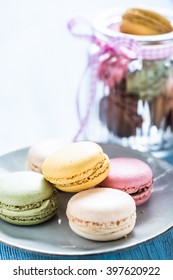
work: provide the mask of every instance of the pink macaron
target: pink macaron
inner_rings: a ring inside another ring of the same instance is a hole
[[[108,175],[105,180],[100,183],[99,186],[113,188],[121,190],[131,195],[135,201],[136,205],[140,205],[144,203],[150,198],[152,190],[153,184],[153,174],[152,170],[148,164],[138,159],[134,158],[127,158],[121,157],[123,158],[114,158],[110,159],[110,171]]]

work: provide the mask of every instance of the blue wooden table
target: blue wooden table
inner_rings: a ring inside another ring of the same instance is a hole
[[[111,253],[110,254],[106,254],[78,257],[71,257],[53,256],[41,254],[33,253],[28,251],[16,249],[1,243],[0,244],[0,259],[5,260],[71,260],[128,260],[173,260],[173,229],[170,229],[165,233],[149,241],[129,249]],[[173,154],[164,158],[163,159],[172,164],[173,164]]]

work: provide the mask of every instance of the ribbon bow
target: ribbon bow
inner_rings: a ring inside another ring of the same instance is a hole
[[[115,38],[105,38],[104,40],[98,36],[95,35],[93,27],[87,22],[84,19],[78,18],[69,21],[67,26],[72,35],[81,39],[84,39],[97,46],[97,51],[93,54],[89,56],[88,62],[84,74],[84,76],[86,72],[89,68],[91,70],[90,93],[89,99],[84,117],[81,117],[79,102],[80,91],[82,82],[82,79],[78,87],[76,100],[77,108],[77,113],[80,124],[80,127],[72,141],[76,141],[86,126],[95,97],[96,91],[96,87],[98,79],[103,81],[109,88],[113,87],[115,84],[119,84],[122,80],[126,73],[128,69],[128,65],[130,61],[138,58],[140,50],[140,43],[131,38],[123,35]],[[75,30],[78,28],[82,27],[82,26],[89,29],[89,33],[82,32]]]

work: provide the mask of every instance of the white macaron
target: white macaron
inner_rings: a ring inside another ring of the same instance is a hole
[[[66,214],[68,218],[70,228],[77,234],[83,237],[91,240],[102,241],[115,240],[127,236],[133,229],[135,225],[136,221],[136,208],[134,200],[130,195],[122,191],[114,189],[108,188],[101,188],[97,188],[89,189],[78,193],[71,197],[67,205]]]

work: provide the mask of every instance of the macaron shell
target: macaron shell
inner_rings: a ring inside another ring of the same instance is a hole
[[[24,206],[28,204],[34,204],[49,198],[53,195],[54,191],[53,187],[50,183],[46,181],[42,174],[37,173],[32,171],[20,171],[16,172],[10,173],[9,174],[0,180],[0,202],[4,204],[22,206]]]
[[[130,232],[133,228],[135,224],[136,218],[136,210],[135,203],[131,196],[126,193],[119,190],[112,189],[106,188],[93,188],[79,193],[73,196],[69,201],[67,205],[66,213],[69,220],[69,225],[73,231],[81,236],[89,239],[102,241],[107,240],[112,240],[117,239],[124,236]]]
[[[146,185],[146,183],[151,183],[153,180],[153,174],[151,168],[144,162],[135,158],[126,158],[122,157],[124,158],[116,158],[110,159],[110,170],[109,175],[102,183],[107,185],[105,186],[109,186],[114,187],[121,189],[125,188],[130,190],[136,187],[136,191],[141,186]]]
[[[102,162],[104,157],[103,155],[103,151],[101,147],[95,143],[88,141],[80,141],[82,142],[78,142],[67,145],[64,149],[62,149],[57,153],[55,153],[51,155],[44,161],[42,169],[43,173],[45,177],[58,178],[64,178],[69,177],[76,176],[76,174],[80,174],[80,169],[82,174],[84,170],[93,169],[93,168],[98,162]]]

